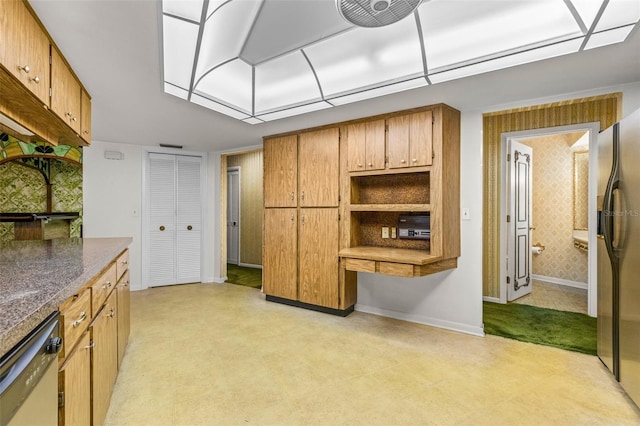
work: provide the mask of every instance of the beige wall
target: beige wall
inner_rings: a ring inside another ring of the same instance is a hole
[[[241,210],[240,214],[241,220],[240,227],[240,264],[262,265],[262,232],[263,182],[263,154],[260,150],[227,157],[227,168],[240,166],[240,206]]]
[[[536,229],[532,233],[532,243],[545,245],[545,249],[540,255],[533,254],[532,274],[563,279],[587,284],[587,253],[574,247],[572,238],[574,213],[573,206],[574,173],[573,166],[574,153],[570,150],[571,146],[583,133],[572,133],[547,136],[521,142],[533,148],[533,225]]]

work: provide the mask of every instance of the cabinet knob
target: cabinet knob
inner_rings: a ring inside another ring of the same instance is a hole
[[[23,66],[18,66],[18,68],[28,74],[30,71],[30,67],[27,65]]]
[[[416,160],[418,159],[414,158],[412,160],[414,163],[418,161]]]
[[[301,216],[301,221],[304,226],[305,220],[305,216],[303,213]]]
[[[159,229],[160,231],[164,231],[166,229],[165,226],[160,226]]]
[[[358,162],[357,167],[362,167],[362,165],[363,164],[359,163]]]
[[[191,231],[193,228],[191,225],[188,225],[187,228],[187,230]]]
[[[304,192],[305,191],[302,191],[301,194],[301,201],[304,202],[304,197],[305,199]]]
[[[96,344],[95,346],[95,342],[91,342],[91,344],[87,346],[84,347],[84,349],[91,349],[95,348]]]
[[[76,122],[77,120],[77,118],[76,117],[72,117],[72,121]]]
[[[33,78],[28,79],[31,81],[37,84],[39,84],[40,80],[41,79],[37,76]]]
[[[373,163],[369,162],[368,165],[370,167],[374,166],[373,165]]]
[[[403,159],[399,162],[402,163],[406,163],[406,160]]]
[[[84,134],[89,134],[89,131],[88,130],[84,130],[83,133]]]
[[[79,318],[73,321],[72,323],[72,327],[76,328],[77,327],[87,318],[87,313],[84,311],[82,311]]]

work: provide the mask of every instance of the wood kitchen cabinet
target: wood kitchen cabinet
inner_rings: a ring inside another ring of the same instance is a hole
[[[59,411],[59,425],[91,425],[91,349],[89,332],[85,331],[78,344],[59,369],[59,391],[62,396]]]
[[[129,259],[129,251],[125,250],[75,294],[60,306],[63,346],[59,354],[59,425],[102,425],[108,409],[112,391],[128,342],[130,327],[130,296],[128,263]]]
[[[80,136],[87,144],[91,144],[91,125],[92,121],[91,114],[92,110],[91,103],[91,98],[86,90],[82,89],[81,92],[81,103],[80,126]]]
[[[81,87],[79,83],[57,49],[53,48],[51,50],[51,107],[52,111],[78,134],[80,134],[81,118]]]
[[[414,113],[392,117],[387,120],[388,132],[387,148],[388,150],[388,168],[394,168],[415,167],[432,165],[432,132],[433,120],[431,111],[423,111]]]
[[[351,311],[354,306],[342,306],[340,302],[340,287],[338,261],[339,202],[340,138],[338,128],[330,128],[297,134],[264,139],[264,158],[265,194],[263,256],[263,287],[268,300],[297,305],[343,315]]]
[[[349,171],[381,170],[385,168],[385,125],[385,120],[376,120],[371,122],[357,123],[346,126],[345,131],[345,135],[347,139],[348,150],[347,154]]]
[[[49,56],[50,42],[48,36],[33,17],[23,1],[0,1],[0,40],[2,44],[0,50],[0,63],[13,75],[33,94],[45,105],[49,106],[49,89],[50,85],[49,64]]]
[[[92,350],[91,359],[91,378],[92,424],[97,425],[103,424],[109,405],[118,370],[118,352],[117,348],[118,340],[118,319],[116,293],[112,292],[96,316],[90,328]]]

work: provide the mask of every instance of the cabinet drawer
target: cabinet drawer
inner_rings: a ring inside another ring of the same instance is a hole
[[[379,262],[379,273],[387,275],[399,276],[404,277],[414,277],[414,266],[410,264],[395,263],[385,262]]]
[[[355,259],[347,258],[345,264],[346,270],[353,271],[357,271],[375,273],[375,261],[369,260]]]
[[[92,312],[97,313],[111,292],[115,287],[117,281],[116,278],[116,263],[113,263],[106,272],[103,273],[91,286]]]
[[[91,292],[86,288],[82,288],[80,292],[69,299],[60,307],[60,318],[61,330],[63,341],[63,345],[62,349],[59,353],[59,358],[64,358],[73,348],[82,334],[87,328],[91,320],[92,313],[91,306]]]
[[[129,258],[129,252],[127,248],[118,258],[116,264],[117,277],[117,281],[119,281],[122,276],[128,268]]]

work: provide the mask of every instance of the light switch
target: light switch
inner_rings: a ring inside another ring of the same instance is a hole
[[[470,209],[468,208],[462,208],[462,219],[465,220],[470,220]]]
[[[391,237],[392,239],[396,239],[397,238],[396,231],[396,227],[391,227]]]
[[[389,227],[382,227],[382,238],[384,239],[388,239],[389,237]]]

